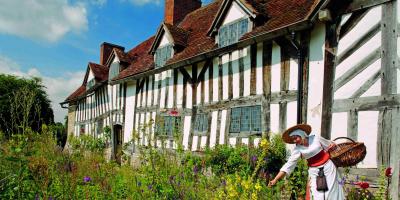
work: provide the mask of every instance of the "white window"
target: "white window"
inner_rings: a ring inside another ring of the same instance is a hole
[[[230,45],[235,43],[239,41],[239,40],[244,34],[248,32],[249,28],[248,27],[248,18],[244,18],[246,19],[240,19],[227,24],[220,27],[218,34],[219,47],[222,47]]]
[[[179,134],[181,130],[181,117],[177,116],[159,116],[158,120],[157,120],[155,125],[156,131],[156,135],[160,135],[172,137],[175,134]]]
[[[155,61],[156,67],[161,67],[165,65],[166,61],[172,57],[172,53],[173,48],[172,45],[167,45],[157,49],[155,53]]]
[[[196,116],[194,130],[196,131],[194,132],[200,133],[204,133],[208,131],[208,118],[207,114],[197,114]]]
[[[119,63],[115,62],[113,62],[110,67],[109,74],[109,80],[113,79],[113,78],[117,77],[120,71],[120,67]]]

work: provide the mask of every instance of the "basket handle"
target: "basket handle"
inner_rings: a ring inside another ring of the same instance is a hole
[[[352,139],[348,137],[338,137],[333,140],[334,141],[335,141],[339,139],[345,139],[349,140],[354,143],[356,142]]]

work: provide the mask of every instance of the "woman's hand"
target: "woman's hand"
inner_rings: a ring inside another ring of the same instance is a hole
[[[328,146],[327,151],[328,151],[332,148],[338,145],[334,144],[336,143],[332,143]]]
[[[278,180],[274,179],[270,181],[268,185],[268,187],[272,187],[272,186],[276,185],[277,181]]]

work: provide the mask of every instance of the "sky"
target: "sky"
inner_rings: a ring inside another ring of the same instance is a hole
[[[100,43],[107,42],[123,46],[127,51],[154,34],[164,17],[164,0],[158,0],[0,0],[0,73],[9,74],[25,77],[41,77],[52,104],[56,122],[64,122],[64,118],[67,114],[67,110],[60,107],[59,103],[65,100],[67,96],[77,89],[82,83],[88,62],[99,63]],[[204,6],[213,0],[202,0]]]

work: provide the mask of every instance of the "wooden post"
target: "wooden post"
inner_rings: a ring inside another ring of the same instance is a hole
[[[333,104],[333,90],[335,75],[335,65],[336,55],[340,30],[340,17],[336,17],[334,21],[326,23],[326,32],[325,47],[324,72],[323,95],[322,111],[321,132],[321,136],[330,140],[331,136],[331,129],[332,115],[331,108]]]
[[[382,95],[394,94],[397,93],[397,68],[399,64],[397,60],[397,9],[397,1],[391,1],[382,5],[381,35],[382,33],[381,42],[382,56],[381,60],[382,72],[382,82],[381,87]],[[385,129],[378,133],[378,147],[382,152],[377,153],[386,154],[388,157],[381,160],[378,159],[378,166],[381,164],[388,167],[389,166],[393,168],[394,173],[392,177],[392,184],[390,190],[390,195],[393,200],[399,200],[399,184],[400,152],[399,148],[400,144],[399,139],[399,113],[397,108],[396,110],[390,109],[386,109],[380,112],[380,119]]]

